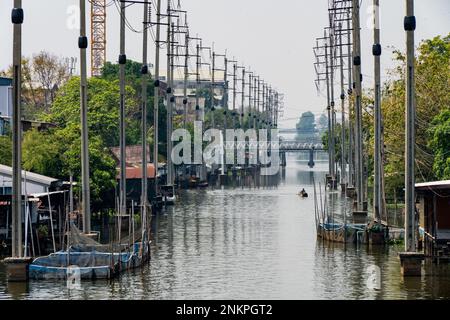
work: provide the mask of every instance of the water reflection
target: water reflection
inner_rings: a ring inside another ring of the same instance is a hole
[[[400,275],[400,268],[397,253],[402,248],[392,247],[360,247],[329,244],[317,240],[314,227],[314,206],[313,197],[304,199],[297,196],[300,186],[313,195],[312,180],[323,181],[327,163],[317,162],[315,168],[311,170],[304,161],[299,161],[294,157],[288,157],[288,166],[278,185],[264,188],[231,188],[200,190],[180,192],[180,203],[152,220],[153,235],[152,259],[148,266],[125,274],[113,281],[82,282],[82,290],[68,291],[65,282],[31,282],[27,285],[12,285],[5,282],[4,268],[0,265],[0,299],[383,299],[450,298],[450,277],[427,276],[420,279],[403,279]],[[381,286],[379,290],[368,288],[369,266],[375,266],[381,269]],[[337,209],[349,208],[339,192],[333,195],[332,206]]]

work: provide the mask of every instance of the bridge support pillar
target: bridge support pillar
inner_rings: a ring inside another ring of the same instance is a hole
[[[282,152],[280,153],[281,161],[281,167],[283,167],[283,168],[287,166],[286,153],[287,152]]]
[[[314,148],[313,148],[309,150],[309,160],[308,165],[311,169],[312,168],[315,166],[314,159]]]

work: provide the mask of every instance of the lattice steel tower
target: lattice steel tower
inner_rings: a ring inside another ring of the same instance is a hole
[[[100,76],[101,74],[102,68],[106,60],[106,0],[91,0],[91,76]]]

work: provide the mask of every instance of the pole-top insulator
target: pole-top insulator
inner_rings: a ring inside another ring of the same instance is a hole
[[[78,45],[79,49],[87,49],[88,45],[88,40],[86,36],[80,36],[78,39]]]
[[[380,44],[374,44],[372,48],[372,52],[374,56],[381,56],[382,52],[382,48]]]
[[[24,20],[24,12],[22,8],[13,8],[12,11],[11,16],[11,20],[13,24],[22,24]]]
[[[118,63],[122,65],[125,65],[126,64],[126,60],[127,60],[126,54],[120,54],[118,59]]]
[[[407,31],[414,31],[416,28],[416,20],[415,16],[406,16],[404,19],[404,30]]]

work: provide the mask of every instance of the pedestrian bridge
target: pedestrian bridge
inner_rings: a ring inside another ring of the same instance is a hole
[[[312,169],[315,165],[314,156],[315,152],[319,151],[323,152],[327,150],[323,144],[319,143],[309,143],[301,142],[293,140],[285,140],[280,142],[279,147],[279,151],[281,158],[281,166],[284,167],[286,166],[286,153],[303,152],[307,151],[309,153],[309,157],[308,166]]]
[[[279,145],[279,151],[282,152],[293,152],[306,151],[313,150],[322,151],[326,151],[326,150],[324,145],[320,143],[308,143],[300,142],[293,140],[288,141],[284,140],[286,141],[281,141]]]

